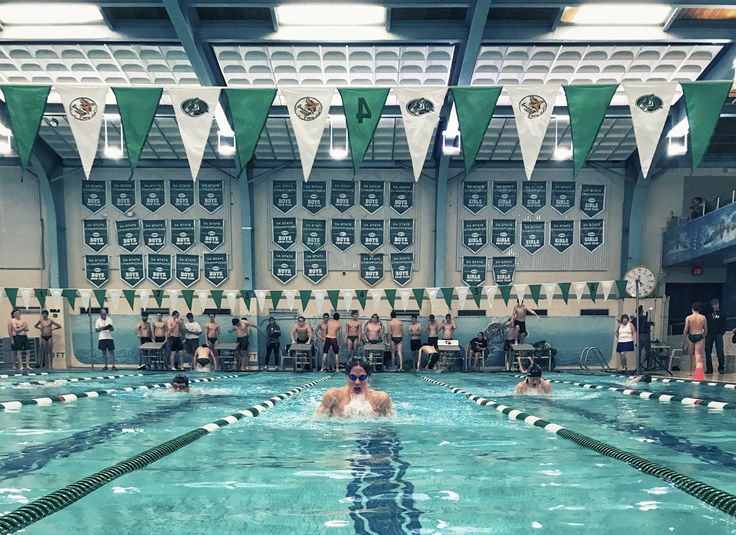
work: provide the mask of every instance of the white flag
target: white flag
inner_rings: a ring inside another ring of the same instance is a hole
[[[429,299],[430,303],[430,313],[432,313],[436,306],[438,293],[440,288],[434,287],[432,288],[426,288],[426,293]]]
[[[63,289],[59,288],[49,288],[50,296],[49,300],[50,302],[50,308],[54,308],[61,309],[63,304],[62,299],[62,295]],[[1,302],[1,297],[4,292],[0,288],[0,300]]]
[[[149,300],[151,295],[150,290],[140,290],[138,295],[140,300],[142,310],[146,310],[148,305]]]
[[[60,96],[72,134],[74,138],[86,178],[89,179],[92,167],[98,150],[99,140],[108,88],[104,86],[68,85],[53,86]]]
[[[578,303],[580,303],[584,294],[586,283],[584,282],[576,282],[572,285],[574,285],[574,290],[576,295],[576,299]]]
[[[318,314],[322,313],[324,302],[327,293],[323,290],[314,290],[312,294],[315,300],[315,306]]]
[[[514,285],[514,290],[516,295],[519,302],[519,303],[523,302],[527,287],[527,285],[525,284],[518,284]]]
[[[555,102],[560,90],[560,84],[554,84],[544,85],[538,84],[504,86],[511,100],[516,122],[516,127],[527,179],[531,179],[538,157],[554,108]]]
[[[118,309],[120,301],[122,294],[122,290],[118,289],[109,289],[107,293],[110,299],[110,308],[112,312],[116,312]]]
[[[303,172],[304,180],[308,181],[316,154],[321,140],[328,116],[334,91],[333,87],[292,87],[288,88],[279,88],[286,104],[299,151]]]
[[[379,304],[382,298],[383,290],[377,289],[369,289],[368,292],[372,300],[373,304],[373,313],[377,312]]]
[[[557,286],[557,283],[544,283],[543,286],[547,300],[548,308],[551,307]]]
[[[199,87],[185,87],[167,88],[167,92],[171,100],[182,141],[187,156],[193,180],[196,180],[201,164],[210,132],[221,88],[215,87]]]
[[[92,290],[90,289],[79,289],[80,298],[81,298],[82,307],[88,309],[89,309],[90,305],[90,302],[92,294]]]
[[[464,308],[467,296],[469,292],[469,288],[465,286],[454,288],[458,298],[458,308],[462,310]]]
[[[352,302],[355,296],[355,291],[352,289],[343,289],[339,291],[343,300],[346,311],[347,310],[350,312],[352,308]]]
[[[602,288],[603,293],[604,301],[607,301],[609,297],[614,282],[615,281],[612,280],[608,281],[601,281],[600,284]]]
[[[259,311],[263,312],[266,306],[266,301],[267,291],[265,290],[255,290],[256,297],[258,305]]]
[[[403,288],[398,290],[398,293],[400,297],[402,304],[402,311],[406,311],[408,306],[411,295],[411,290],[409,289]]]
[[[622,83],[628,99],[641,167],[642,175],[646,178],[662,133],[677,86],[677,82],[666,82],[662,83]]]
[[[432,140],[434,131],[438,123],[441,111],[448,88],[443,86],[435,87],[425,87],[398,87],[393,90],[397,98],[401,111],[406,138],[412,161],[412,165],[415,181],[419,180],[427,155],[428,149]]]
[[[30,288],[20,288],[19,291],[24,308],[26,309],[30,308],[31,300],[34,291]]]
[[[237,305],[237,292],[232,290],[224,292],[226,297],[231,314],[235,314],[235,312]]]
[[[176,289],[171,289],[164,291],[168,297],[169,301],[169,310],[176,310],[177,306],[176,307],[180,293],[180,290]]]
[[[284,290],[284,294],[288,307],[290,311],[293,311],[297,292],[296,290]]]
[[[485,292],[488,303],[488,307],[490,310],[493,306],[495,298],[498,289],[497,285],[485,286]]]
[[[205,290],[201,290],[197,292],[197,296],[200,306],[200,307],[203,312],[206,308],[208,303],[209,294],[209,291]]]

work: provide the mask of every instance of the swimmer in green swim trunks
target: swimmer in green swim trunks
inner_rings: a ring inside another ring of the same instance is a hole
[[[427,344],[421,347],[418,351],[417,361],[417,365],[416,370],[419,371],[421,367],[422,361],[422,357],[425,353],[427,356],[427,364],[426,369],[433,369],[436,362],[438,361],[439,355],[436,348],[432,345]]]
[[[194,371],[201,372],[213,371],[218,368],[217,358],[206,342],[196,349],[193,355],[194,367]]]
[[[699,379],[704,379],[704,339],[707,333],[707,320],[705,316],[700,313],[701,309],[701,302],[696,302],[691,305],[691,314],[687,316],[683,333],[683,349],[687,348],[691,359],[695,357],[696,364],[694,378]]]
[[[13,309],[11,313],[11,319],[8,323],[8,333],[12,341],[13,361],[14,369],[21,370],[30,370],[29,361],[29,352],[30,348],[29,344],[28,335],[29,328],[27,323],[21,319],[21,313],[19,309]]]

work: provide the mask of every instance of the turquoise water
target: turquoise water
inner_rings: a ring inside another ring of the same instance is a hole
[[[24,533],[169,533],[360,533],[448,533],[736,533],[736,521],[662,481],[537,428],[526,426],[410,374],[375,375],[372,386],[390,392],[397,412],[396,418],[370,421],[317,420],[313,415],[326,388],[343,384],[339,375],[273,407],[257,418],[246,419],[211,434],[140,471],[125,475],[67,508],[27,528]],[[193,386],[201,393],[191,395],[149,391],[0,413],[0,509],[3,513],[178,435],[321,376],[316,374],[260,373]],[[553,398],[515,397],[508,394],[517,380],[508,374],[432,374],[434,378],[515,407],[642,456],[729,492],[736,492],[732,475],[736,464],[736,413],[643,400],[608,392],[555,384]],[[154,375],[106,382],[110,386],[155,382],[170,376]],[[89,390],[87,384],[58,386],[56,393]],[[584,378],[588,382],[622,383],[615,378]],[[708,388],[710,396],[725,399],[725,389]],[[5,397],[7,378],[0,385]],[[653,382],[649,390],[665,386]],[[557,373],[554,377],[580,379]]]

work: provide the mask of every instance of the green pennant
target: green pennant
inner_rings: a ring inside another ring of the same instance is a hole
[[[618,88],[617,84],[604,85],[592,84],[564,85],[569,112],[574,164],[574,176],[576,176],[583,167],[597,136],[612,98]]]
[[[456,109],[461,137],[461,144],[466,174],[468,174],[476,158],[492,117],[499,96],[501,92],[502,87],[453,87],[451,89]]]
[[[162,88],[125,87],[111,88],[115,96],[121,121],[124,139],[132,175],[137,166],[156,114],[162,93]]]
[[[240,290],[240,295],[244,302],[248,310],[250,310],[253,296],[253,294],[252,290]]]
[[[395,307],[396,289],[385,289],[384,292],[391,307],[393,310]]]
[[[538,305],[542,287],[541,284],[531,284],[528,286],[533,300],[536,305]]]
[[[98,303],[100,308],[104,308],[105,306],[105,302],[106,290],[104,289],[93,289],[93,293]]]
[[[389,92],[389,88],[337,88],[342,99],[354,172],[357,173],[363,160],[366,151],[372,140],[383,110]]]
[[[587,284],[590,295],[590,298],[594,304],[596,301],[596,296],[599,284],[598,282],[588,282]]]
[[[9,118],[9,126],[13,136],[23,170],[27,168],[34,144],[38,134],[51,86],[2,85],[2,88]]]
[[[360,305],[362,310],[364,310],[367,302],[367,294],[368,296],[367,290],[363,289],[356,289],[356,297]]]
[[[449,288],[445,287],[444,286],[441,290],[442,295],[446,303],[447,307],[451,309],[452,307],[452,302],[453,298],[454,288],[450,287]]]
[[[160,289],[154,289],[153,291],[152,289],[152,294],[156,303],[158,308],[161,308],[162,306],[164,295],[164,290]]]
[[[300,290],[299,293],[301,304],[302,311],[306,311],[307,308],[310,301],[311,296],[312,292],[311,290]]]
[[[327,294],[330,301],[332,305],[333,310],[336,310],[338,307],[339,294],[339,290],[327,290]]]
[[[477,307],[480,308],[481,299],[483,294],[483,288],[480,286],[473,286],[475,287],[470,287],[470,292],[475,302]]]
[[[276,309],[277,308],[283,293],[283,291],[281,290],[272,290],[271,289],[270,294],[272,305],[272,309]]]
[[[627,281],[625,280],[617,280],[615,282],[618,294],[619,299],[624,299],[629,296],[628,295],[626,289],[627,285]]]
[[[186,290],[182,290],[182,296],[188,309],[191,311],[194,297],[194,290],[190,290],[184,289]]]
[[[511,285],[501,285],[498,287],[503,299],[505,304],[508,305],[510,298],[512,287]]]
[[[570,296],[571,283],[567,282],[563,283],[558,283],[558,285],[561,291],[562,297],[566,305],[567,303],[568,305],[569,294]]]
[[[276,94],[276,89],[264,88],[257,89],[245,88],[233,89],[227,87],[224,91],[227,98],[235,136],[238,163],[241,173],[253,157],[257,145],[267,120],[270,109]]]
[[[62,296],[66,298],[71,308],[74,309],[77,296],[77,290],[75,289],[63,289],[62,292]]]
[[[417,303],[419,310],[421,311],[423,304],[425,289],[423,288],[413,288],[412,292]]]
[[[223,290],[210,290],[210,294],[213,299],[214,302],[217,309],[220,309],[222,304]]]
[[[683,90],[689,126],[689,132],[692,161],[692,170],[696,169],[700,164],[705,154],[716,126],[720,118],[720,113],[727,98],[732,85],[732,81],[700,81],[698,82],[684,82],[680,84]]]
[[[12,308],[15,309],[17,305],[17,300],[18,288],[5,288],[5,292],[10,302]]]
[[[131,289],[123,289],[122,292],[131,310],[134,310],[135,298],[135,290]]]
[[[45,309],[46,298],[48,294],[46,289],[42,289],[36,288],[34,291],[35,296],[39,303],[41,309]]]

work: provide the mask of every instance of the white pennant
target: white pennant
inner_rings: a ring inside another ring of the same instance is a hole
[[[167,88],[167,92],[171,100],[182,141],[187,156],[193,180],[196,180],[200,168],[209,136],[221,88],[215,87],[199,87],[185,87]]]
[[[355,296],[355,291],[352,289],[343,289],[339,291],[343,300],[345,309],[351,311],[352,307],[352,303]]]
[[[110,299],[110,308],[112,312],[116,312],[118,309],[120,301],[122,294],[122,290],[118,289],[109,289],[107,292],[108,296]]]
[[[312,294],[314,298],[315,302],[315,306],[318,314],[322,313],[324,302],[327,293],[323,290],[314,290]]]
[[[403,288],[398,290],[398,293],[400,297],[402,304],[402,311],[406,311],[408,306],[411,295],[411,290],[409,289]]]
[[[86,178],[89,179],[92,167],[98,150],[99,140],[108,88],[104,86],[68,85],[54,86],[61,99],[72,134],[74,138]]]
[[[81,298],[82,307],[88,309],[89,309],[90,305],[90,302],[92,294],[92,290],[90,289],[79,289],[80,298]]]
[[[607,301],[609,297],[614,281],[612,280],[608,280],[610,281],[601,281],[600,283],[603,293],[604,301]]]
[[[255,290],[254,292],[256,295],[259,311],[263,312],[266,306],[266,301],[267,291],[265,290]]]
[[[5,296],[5,289],[2,287],[0,287],[0,304],[1,304],[3,299]]]
[[[646,178],[662,133],[677,86],[677,82],[666,82],[662,83],[622,83],[628,99],[641,167],[642,175]]]
[[[150,290],[140,290],[138,295],[140,300],[142,310],[147,310],[149,300],[151,295]]]
[[[279,88],[286,104],[299,151],[305,183],[309,179],[316,154],[321,140],[328,116],[335,87],[292,87],[290,88]]]
[[[50,302],[50,308],[62,309],[61,308],[63,304],[62,299],[62,295],[63,289],[59,288],[49,288],[50,296],[49,300]],[[0,291],[0,296],[3,293],[1,288]]]
[[[517,299],[519,303],[523,302],[527,287],[527,285],[525,284],[518,284],[514,285],[514,290],[517,297]]]
[[[369,289],[368,292],[372,300],[373,304],[373,313],[377,312],[379,304],[382,298],[383,290],[377,289]]]
[[[488,307],[490,310],[493,306],[496,294],[497,294],[498,289],[497,285],[485,286],[485,292],[488,303]]]
[[[284,290],[284,294],[288,307],[290,311],[293,311],[295,302],[295,299],[297,295],[297,291],[295,290]]]
[[[464,308],[468,293],[469,293],[469,288],[464,286],[454,288],[458,298],[458,308],[462,310]]]
[[[425,87],[398,87],[393,90],[397,98],[401,111],[407,142],[411,157],[415,181],[419,180],[427,155],[428,149],[433,138],[433,134],[439,120],[446,93],[448,87]]]
[[[503,86],[510,97],[516,122],[516,127],[527,179],[531,179],[549,124],[560,88],[559,84],[524,84],[520,85]]]
[[[584,294],[584,292],[586,284],[585,282],[575,282],[574,285],[574,290],[576,295],[576,299],[578,303],[580,303]]]
[[[235,314],[235,310],[237,306],[237,291],[226,291],[225,294],[231,314]]]
[[[176,289],[170,289],[165,292],[169,299],[169,310],[176,310],[176,308],[180,294],[180,290]]]
[[[201,310],[204,311],[207,307],[209,295],[209,291],[205,290],[201,290],[197,292],[197,296],[200,306]]]
[[[31,300],[34,291],[30,288],[20,288],[19,291],[24,308],[26,309],[30,308]]]
[[[434,311],[437,303],[437,297],[439,292],[439,288],[435,287],[431,288],[426,288],[426,293],[430,302],[430,313]]]
[[[557,286],[557,283],[544,283],[543,286],[547,300],[548,308],[551,307]]]

